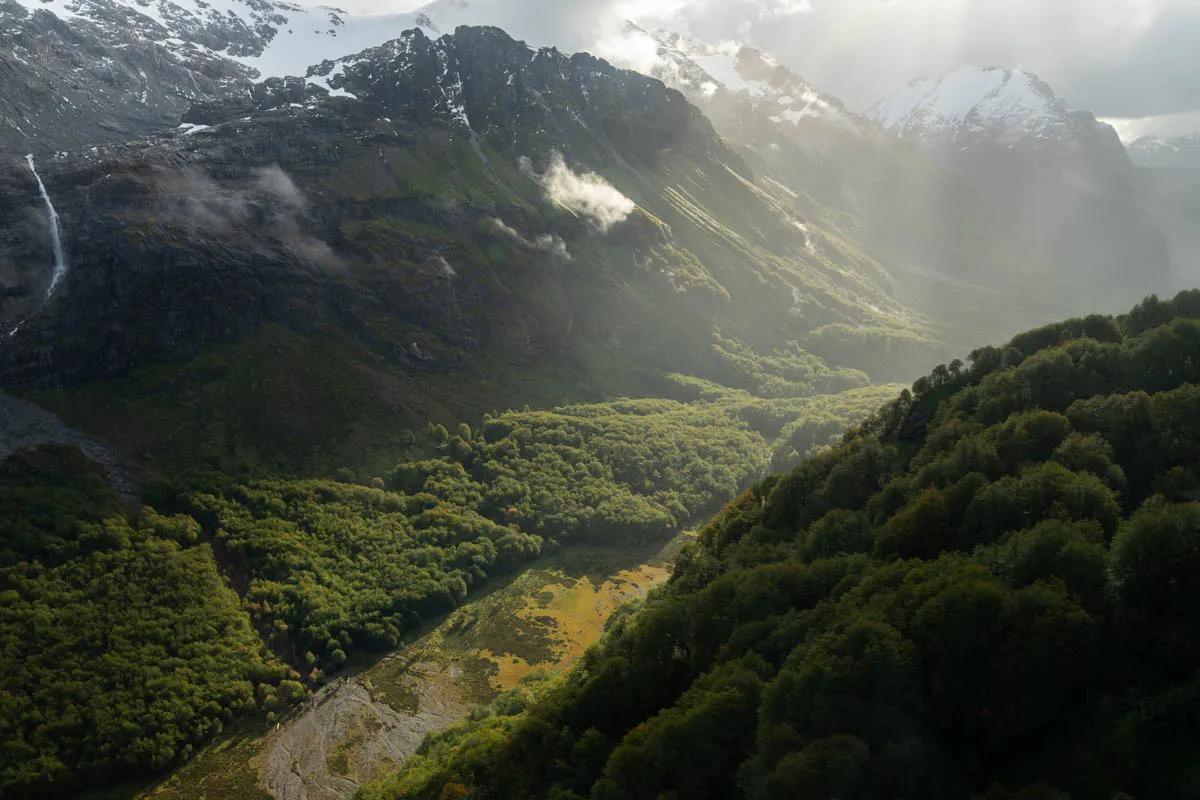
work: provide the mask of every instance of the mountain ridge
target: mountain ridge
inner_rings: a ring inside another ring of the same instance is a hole
[[[791,341],[812,350],[781,357],[814,375],[787,386],[860,385],[867,376],[835,365],[866,357],[875,342],[892,341],[897,349],[869,367],[883,378],[943,347],[939,331],[899,298],[896,279],[824,221],[808,220],[793,195],[757,176],[682,96],[654,79],[617,69],[589,56],[530,49],[497,29],[465,28],[433,40],[416,29],[384,46],[314,68],[332,92],[305,78],[267,79],[238,96],[197,103],[184,116],[184,127],[126,145],[108,145],[37,162],[60,218],[71,267],[50,304],[31,316],[48,275],[44,215],[28,168],[0,172],[13,196],[28,199],[0,212],[0,227],[13,245],[0,268],[8,286],[0,318],[26,321],[0,354],[0,374],[9,386],[62,392],[114,379],[142,398],[150,374],[204,376],[187,364],[208,353],[286,334],[296,355],[317,342],[349,352],[337,361],[364,373],[341,381],[368,384],[358,395],[371,407],[397,406],[377,394],[394,381],[464,380],[483,364],[505,364],[523,374],[543,360],[588,370],[599,354],[627,365],[612,386],[643,386],[653,373],[684,372],[740,385],[760,368],[737,353],[769,354]],[[324,389],[307,384],[277,422],[300,426]],[[123,435],[120,417],[95,418],[108,404],[68,404],[57,409]],[[672,341],[670,356],[649,341]]]
[[[1200,134],[1176,136],[1147,136],[1139,138],[1127,145],[1127,149],[1134,164],[1141,167],[1160,168],[1173,168],[1200,169]]]
[[[964,65],[940,78],[918,78],[894,95],[876,103],[867,111],[867,116],[902,137],[961,146],[970,144],[974,137],[990,136],[1007,145],[1074,148],[1098,131],[1111,140],[1116,131],[1087,112],[1074,110],[1035,74],[1026,70],[993,66],[983,68]]]

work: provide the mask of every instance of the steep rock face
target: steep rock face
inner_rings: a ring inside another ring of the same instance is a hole
[[[308,77],[367,102],[372,108],[422,124],[440,123],[459,128],[517,154],[542,151],[549,147],[568,148],[607,161],[626,154],[652,158],[657,151],[674,148],[701,159],[737,163],[737,158],[716,138],[708,121],[679,94],[644,76],[618,69],[585,53],[567,57],[552,48],[532,49],[496,28],[460,27],[454,35],[431,40],[418,28],[380,47],[311,68]]]
[[[419,316],[416,304],[435,317],[424,321],[460,347],[472,337],[457,316],[445,317],[454,306],[454,289],[441,268],[431,262],[432,248],[416,249],[404,301],[357,292],[344,272],[347,243],[320,180],[349,154],[341,139],[352,141],[361,130],[332,111],[301,116],[287,107],[246,122],[161,141],[109,148],[84,157],[68,156],[43,165],[44,178],[62,216],[70,267],[59,294],[40,307],[45,274],[28,276],[21,313],[31,315],[9,342],[7,381],[15,385],[69,385],[124,373],[141,364],[193,355],[212,343],[245,337],[268,319],[311,332],[382,309],[401,318]],[[46,263],[45,241],[31,200],[0,223],[23,246],[24,264]],[[401,362],[427,359],[428,345],[397,352]],[[393,138],[410,143],[417,134],[398,130]]]
[[[0,374],[9,386],[62,386],[122,375],[147,364],[193,356],[216,343],[241,340],[266,322],[329,339],[345,340],[362,357],[402,372],[455,369],[483,358],[558,359],[598,348],[651,369],[718,375],[731,361],[712,356],[714,330],[767,350],[826,325],[893,326],[932,346],[925,323],[897,300],[891,277],[877,263],[806,222],[789,193],[761,185],[697,110],[659,82],[591,58],[529,48],[494,29],[465,29],[433,41],[417,30],[381,47],[312,68],[309,79],[271,79],[240,95],[193,105],[180,130],[141,142],[42,159],[38,168],[62,219],[70,270],[50,304],[39,304],[49,249],[33,175],[14,162],[0,177],[17,201],[0,210],[5,323],[23,322],[0,356]]]
[[[149,132],[178,124],[179,116],[196,100],[235,92],[249,85],[253,72],[246,67],[197,47],[167,46],[168,31],[147,17],[117,2],[96,2],[85,6],[90,16],[56,16],[53,3],[45,8],[33,3],[29,9],[11,0],[1,0],[0,9],[0,150],[41,153],[137,138]]]

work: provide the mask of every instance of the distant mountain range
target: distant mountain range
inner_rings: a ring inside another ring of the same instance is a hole
[[[1037,286],[1032,304],[1050,298],[1067,306],[1087,295],[1093,305],[1103,305],[1114,290],[1132,298],[1168,272],[1168,246],[1144,205],[1134,170],[1114,130],[1088,113],[1074,110],[1035,75],[1019,70],[962,68],[940,80],[918,80],[861,117],[760,51],[738,44],[710,45],[670,32],[648,32],[630,24],[616,53],[656,53],[649,72],[681,91],[705,112],[725,136],[745,149],[752,161],[822,205],[855,215],[862,223],[862,236],[876,256],[943,279],[1010,288],[1017,274]],[[1081,288],[1083,272],[1100,279],[1091,289]],[[929,290],[925,279],[917,293]]]
[[[1167,137],[1151,136],[1140,138],[1130,143],[1127,147],[1131,160],[1138,166],[1157,168],[1177,168],[1200,169],[1200,133],[1186,136]]]
[[[984,139],[1008,147],[1026,147],[1076,149],[1095,137],[1110,143],[1117,141],[1116,132],[1089,113],[1073,109],[1036,75],[1024,70],[996,67],[982,68],[964,66],[942,77],[916,80],[892,96],[877,103],[867,112],[867,116],[901,137],[916,139],[931,146],[969,147]]]
[[[385,240],[364,245],[363,220],[419,211],[375,202],[396,192],[396,166],[378,142],[450,142],[469,147],[484,173],[471,177],[461,154],[421,166],[420,182],[464,186],[465,210],[421,206],[426,225],[461,225],[464,218],[498,218],[526,244],[559,243],[569,253],[575,230],[539,213],[514,226],[493,182],[513,170],[526,188],[545,185],[555,152],[573,177],[593,171],[625,198],[674,230],[673,253],[661,269],[687,300],[705,307],[756,295],[721,273],[728,258],[696,254],[712,242],[681,247],[673,213],[711,232],[731,231],[777,258],[814,264],[779,282],[787,324],[775,331],[838,363],[856,362],[883,376],[903,369],[883,341],[912,341],[917,359],[957,335],[1003,335],[1009,328],[1087,308],[1123,305],[1167,282],[1169,251],[1160,228],[1144,207],[1134,169],[1110,127],[1072,109],[1035,76],[1019,70],[962,68],[943,79],[918,81],[861,116],[763,52],[734,42],[716,45],[675,33],[619,25],[616,45],[600,49],[621,66],[637,66],[668,87],[585,56],[504,43],[503,33],[448,34],[463,20],[525,24],[518,3],[441,0],[413,14],[368,17],[262,1],[0,0],[0,146],[15,154],[33,153],[63,221],[66,250],[82,266],[67,277],[55,306],[31,321],[4,356],[10,381],[54,384],[120,374],[157,358],[187,356],[203,344],[235,338],[264,320],[290,319],[293,290],[322,293],[343,322],[369,305],[336,300],[346,280],[314,265],[385,259]],[[37,311],[48,279],[36,256],[48,247],[30,172],[21,158],[0,175],[7,191],[30,202],[3,214],[0,320],[15,324]],[[274,233],[209,237],[147,215],[165,193],[175,198],[194,176],[217,177],[217,194],[271,218]],[[394,175],[354,187],[374,200],[353,213],[335,203],[352,163],[373,147]],[[261,194],[257,170],[281,168],[304,195],[303,214]],[[483,335],[455,323],[443,364],[463,363]],[[406,232],[403,242],[420,264],[445,256],[436,236]],[[230,285],[248,305],[241,311],[216,307]],[[681,169],[684,161],[710,177],[701,193]],[[410,310],[427,325],[433,293]],[[152,297],[177,278],[185,281],[169,301]],[[762,273],[764,256],[756,249],[749,270]],[[925,315],[938,315],[942,330],[928,328]],[[404,359],[422,366],[409,341]],[[637,264],[655,249],[635,248]],[[270,138],[287,128],[291,144]]]

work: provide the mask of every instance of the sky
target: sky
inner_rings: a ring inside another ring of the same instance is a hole
[[[631,17],[643,25],[684,31],[711,42],[737,40],[762,48],[822,89],[860,111],[918,77],[947,73],[962,63],[1021,67],[1037,73],[1074,107],[1091,111],[1116,125],[1123,138],[1155,132],[1170,135],[1200,132],[1200,0],[439,0],[439,4],[458,7],[458,15],[502,26],[535,44],[554,44],[565,50],[593,49],[603,36],[611,36],[613,21]],[[412,10],[425,4],[417,0],[345,0],[350,10],[376,13]]]

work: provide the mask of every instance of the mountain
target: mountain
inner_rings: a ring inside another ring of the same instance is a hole
[[[1194,281],[1194,267],[1196,256],[1200,251],[1200,136],[1144,137],[1126,146],[1131,159],[1137,168],[1137,180],[1140,192],[1161,230],[1166,234],[1171,253],[1175,285],[1181,289]]]
[[[973,147],[969,163],[924,135],[908,137],[913,147],[896,147],[877,128],[764,53],[738,44],[709,45],[685,36],[620,27],[617,19],[601,19],[593,26],[542,25],[508,0],[440,0],[409,14],[364,15],[251,0],[141,4],[132,0],[66,0],[52,3],[6,0],[0,6],[0,65],[7,89],[0,103],[0,145],[40,155],[132,140],[176,127],[191,105],[245,97],[256,79],[306,76],[310,66],[378,45],[415,26],[435,38],[464,22],[486,22],[541,36],[548,26],[574,32],[575,46],[593,46],[612,61],[652,73],[681,91],[712,118],[721,134],[739,146],[757,173],[771,175],[806,201],[809,216],[852,214],[861,228],[853,237],[904,278],[905,301],[925,309],[960,305],[969,296],[984,303],[1013,284],[998,276],[1016,262],[1028,263],[1027,275],[1056,276],[1063,263],[1093,263],[1105,276],[1104,286],[1123,297],[1137,293],[1128,285],[1160,272],[1168,250],[1144,215],[1120,198],[1131,189],[1103,131],[1077,155],[1054,154],[1055,170],[1070,163],[1067,173],[1039,184],[1045,170],[1021,162],[1013,173],[1008,152],[987,154]],[[922,81],[893,100],[889,113],[900,118],[938,93],[951,110],[974,90],[1002,137],[1021,132],[1030,141],[1058,141],[1073,126],[1083,132],[1089,125],[1026,72],[964,69],[939,93],[935,81]],[[1100,289],[1079,297],[1075,275],[1020,300],[1033,320],[1112,301]],[[1020,197],[1054,188],[1053,200],[1028,209]],[[1122,241],[1108,241],[1104,232],[1122,229]],[[1097,243],[1073,250],[1059,240]],[[1107,155],[1082,159],[1082,152],[1107,151]],[[1056,191],[1064,183],[1084,191]],[[79,58],[78,52],[99,53],[97,58]]]
[[[1128,144],[1127,150],[1133,163],[1139,167],[1200,169],[1200,134],[1172,137],[1149,136],[1140,138]]]
[[[589,57],[528,48],[496,29],[462,29],[432,40],[417,28],[384,45],[312,66],[306,78],[269,79],[240,94],[194,103],[180,129],[125,143],[8,164],[0,177],[12,202],[1,209],[4,330],[15,329],[0,356],[0,381],[10,387],[56,391],[45,399],[74,421],[159,458],[255,459],[282,446],[301,463],[342,459],[383,428],[440,414],[452,420],[502,404],[528,402],[550,385],[565,398],[656,391],[666,373],[683,372],[751,390],[775,381],[777,394],[860,386],[868,377],[839,366],[856,360],[885,378],[942,349],[940,333],[901,299],[894,278],[831,224],[806,218],[796,196],[756,175],[682,96],[651,79]],[[53,234],[59,234],[67,263],[53,293]],[[195,406],[162,405],[183,382]],[[270,375],[241,367],[272,352]],[[569,382],[525,380],[546,370],[574,376]],[[267,386],[278,392],[273,410],[254,403]],[[829,355],[830,363],[801,348],[785,356],[788,341]],[[481,381],[492,395],[475,401]],[[214,414],[232,427],[208,426]],[[872,359],[890,341],[891,356]],[[58,224],[47,227],[50,202]]]
[[[1054,286],[1058,275],[1079,282],[1085,273],[1107,288],[1126,291],[1167,286],[1170,258],[1165,238],[1144,204],[1133,167],[1114,130],[1087,112],[1074,110],[1035,75],[1023,70],[962,67],[941,79],[921,79],[873,106],[867,115],[904,140],[911,141],[969,181],[986,197],[992,227],[1009,239],[1005,254],[1028,278],[1041,273],[1051,276],[1047,290],[1066,298],[1072,290],[1062,284]],[[1094,292],[1087,297],[1093,305],[1111,302],[1112,293]]]
[[[598,44],[598,51],[616,63],[637,68],[679,90],[711,119],[716,128],[758,174],[789,192],[809,217],[852,232],[857,244],[896,273],[898,289],[914,307],[940,316],[951,330],[1008,331],[1014,320],[1009,315],[958,317],[958,308],[999,308],[995,288],[976,278],[1001,270],[1004,255],[995,231],[983,222],[989,216],[979,193],[967,182],[911,144],[897,139],[878,125],[848,110],[840,100],[823,92],[764,52],[737,42],[713,44],[668,31],[648,31],[628,22],[619,31]],[[1017,304],[1035,321],[1054,313],[1037,298],[1025,298]],[[971,224],[947,225],[943,216],[948,212]]]
[[[193,103],[242,96],[257,79],[303,75],[308,66],[381,44],[429,19],[419,14],[356,15],[331,7],[308,7],[270,0],[148,0],[3,0],[0,4],[0,77],[6,90],[0,100],[0,146],[20,152],[47,153],[131,140],[178,125],[180,117]]]
[[[601,52],[633,64],[681,91],[706,114],[753,168],[797,194],[810,216],[853,226],[860,245],[899,274],[907,302],[944,320],[948,326],[1007,332],[1014,319],[980,317],[979,308],[1023,309],[1022,325],[1096,305],[1133,302],[1149,286],[1166,288],[1166,248],[1144,208],[1128,198],[1136,195],[1131,169],[1114,136],[1100,158],[1080,160],[1003,146],[1002,164],[980,147],[968,161],[957,158],[963,145],[935,147],[931,138],[898,134],[873,120],[857,115],[765,53],[736,43],[715,45],[663,31],[647,31],[628,23],[620,36],[606,40]],[[1064,122],[1075,118],[1060,100],[1050,104]],[[1016,102],[1001,102],[999,91],[992,101],[1015,115]],[[1106,275],[1098,284],[1083,277],[1094,271]],[[1040,192],[1048,199],[1045,204],[1029,201]],[[920,96],[933,104],[928,87]],[[1116,184],[1104,177],[1116,172]],[[1109,229],[1119,222],[1121,234]],[[1045,159],[1057,162],[1047,170]]]
[[[805,120],[818,120],[842,124],[848,128],[862,131],[865,127],[861,118],[847,110],[838,99],[823,93],[769,55],[755,48],[732,41],[719,44],[710,44],[682,34],[665,31],[647,32],[631,22],[627,22],[618,41],[608,43],[608,48],[617,58],[623,52],[645,53],[648,47],[655,51],[648,72],[691,97],[711,101],[723,94],[749,102],[756,116],[763,116],[774,122],[798,125]]]
[[[877,103],[867,112],[869,117],[897,135],[918,140],[927,146],[959,150],[985,146],[1021,147],[1071,152],[1090,149],[1115,151],[1119,141],[1111,126],[1097,122],[1092,114],[1074,110],[1037,76],[1025,70],[964,66],[939,79],[925,78],[914,81],[894,95]]]
[[[0,438],[21,444],[0,466],[0,584],[6,597],[0,670],[10,677],[0,701],[0,795],[63,796],[161,777],[211,743],[223,754],[231,729],[275,727],[349,664],[391,652],[505,572],[526,568],[538,555],[592,544],[620,555],[662,543],[765,472],[824,444],[880,395],[875,382],[946,352],[945,333],[901,298],[897,279],[832,219],[809,219],[797,195],[759,175],[693,104],[659,81],[586,55],[531,48],[494,28],[463,27],[435,38],[419,27],[352,55],[326,58],[300,71],[198,96],[170,125],[119,141],[14,156],[0,163],[0,385],[58,417],[0,416]],[[471,697],[492,697],[492,657],[472,657]],[[479,642],[499,659],[522,637]],[[136,484],[113,491],[111,463]],[[231,756],[235,781],[258,768]]]
[[[149,17],[115,1],[77,4],[78,16],[64,5],[32,3],[27,7],[10,0],[0,3],[0,75],[5,89],[0,100],[0,147],[9,152],[38,154],[134,138],[159,128],[176,126],[180,115],[197,99],[235,92],[248,83],[249,71],[236,63],[213,55],[208,51],[167,44],[168,30]]]
[[[813,456],[789,473],[764,479],[724,509],[681,556],[668,586],[612,625],[604,642],[567,675],[519,687],[467,722],[433,738],[395,775],[365,788],[360,799],[506,798],[1037,797],[1185,796],[1192,791],[1199,730],[1194,713],[1200,650],[1188,634],[1196,603],[1188,588],[1200,574],[1200,487],[1195,345],[1200,339],[1200,295],[1191,291],[1166,302],[1151,298],[1122,317],[1090,316],[1033,330],[933,371],[826,452]]]

